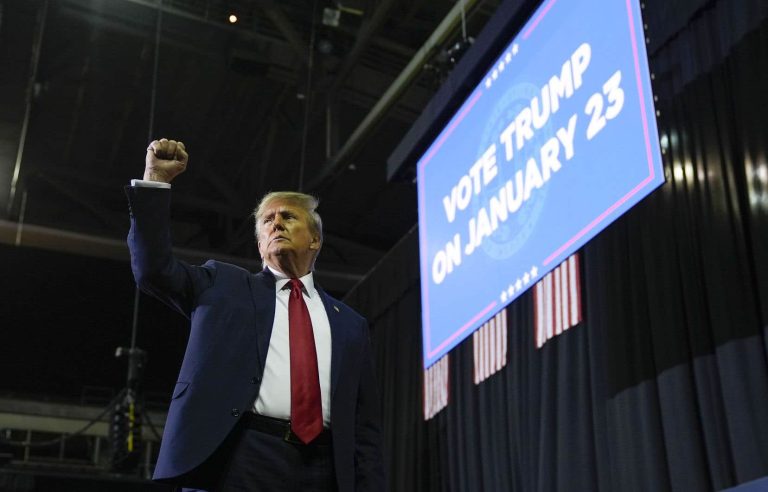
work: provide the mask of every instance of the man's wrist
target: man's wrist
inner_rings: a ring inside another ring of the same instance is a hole
[[[166,183],[170,184],[170,181],[165,177],[163,173],[157,172],[150,169],[145,169],[143,177],[143,181],[152,181]]]

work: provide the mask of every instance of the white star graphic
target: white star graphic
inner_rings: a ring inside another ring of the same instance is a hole
[[[487,78],[485,82],[485,84],[486,88],[490,88],[492,83],[490,78]]]
[[[502,303],[507,301],[507,291],[505,290],[501,292],[501,297],[500,295],[501,301]]]
[[[530,275],[527,271],[523,276],[523,280],[524,284],[528,284],[530,280]]]
[[[510,62],[512,58],[512,54],[509,52],[507,52],[504,59],[505,61],[505,62],[509,63]]]
[[[518,278],[515,283],[515,287],[517,290],[521,290],[522,288],[522,282],[520,278]]]
[[[499,72],[502,72],[504,70],[505,66],[505,65],[504,61],[503,61],[499,63],[498,68]]]
[[[508,287],[507,291],[508,295],[510,298],[514,295],[515,291],[514,287],[511,283]]]
[[[491,75],[492,79],[495,80],[498,78],[498,72],[495,68]]]
[[[518,53],[519,49],[519,45],[515,43],[512,47],[512,55],[516,55]]]
[[[533,278],[537,277],[538,273],[538,270],[536,266],[535,265],[531,267],[530,273]]]

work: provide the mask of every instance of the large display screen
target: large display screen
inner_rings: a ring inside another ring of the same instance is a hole
[[[664,182],[640,7],[637,0],[544,0],[417,163],[424,365],[430,366],[504,306],[513,301],[557,265]]]

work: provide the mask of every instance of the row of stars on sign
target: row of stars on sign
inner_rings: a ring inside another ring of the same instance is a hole
[[[506,52],[502,59],[493,69],[490,75],[486,78],[485,83],[485,88],[490,88],[493,83],[499,76],[503,72],[505,68],[511,61],[513,56],[517,54],[519,50],[519,45],[516,43],[512,45],[510,50]]]
[[[520,292],[536,279],[538,274],[538,269],[535,265],[531,267],[530,271],[525,272],[521,277],[519,277],[504,290],[501,292],[500,297],[502,303],[503,303],[512,298],[516,293]]]

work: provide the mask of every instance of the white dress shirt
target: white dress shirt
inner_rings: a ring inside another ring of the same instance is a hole
[[[290,361],[288,307],[290,289],[285,288],[289,281],[288,277],[269,267],[276,279],[276,295],[275,316],[260,390],[254,406],[254,411],[259,414],[282,419],[290,419]],[[317,356],[324,427],[330,427],[330,404],[331,336],[330,325],[324,305],[314,285],[313,276],[311,272],[300,279],[304,286],[303,295],[311,318]]]

